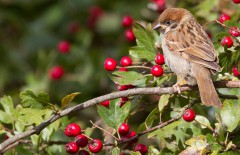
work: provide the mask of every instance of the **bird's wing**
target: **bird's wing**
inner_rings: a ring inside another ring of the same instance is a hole
[[[218,59],[213,45],[211,41],[206,33],[199,24],[195,21],[192,21],[196,23],[188,23],[184,26],[186,27],[181,27],[177,30],[168,32],[165,36],[165,42],[169,50],[170,51],[175,53],[192,62],[194,62],[202,65],[208,68],[216,71],[220,71],[222,69],[221,68],[218,64]],[[194,25],[195,27],[190,26],[190,25]]]

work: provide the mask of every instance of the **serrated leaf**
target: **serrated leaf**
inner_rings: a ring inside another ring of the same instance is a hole
[[[5,111],[0,110],[0,121],[6,124],[11,124],[12,122],[11,116],[4,112]]]
[[[158,103],[158,108],[161,113],[162,111],[167,104],[168,104],[170,96],[169,94],[164,94],[163,96],[162,94]]]
[[[113,152],[110,154],[115,155],[119,155],[120,153],[120,149],[118,147],[114,147],[111,152]]]
[[[156,136],[157,136],[158,139],[162,139],[165,138],[170,137],[175,133],[176,129],[176,127],[182,122],[180,121],[176,121],[166,126],[161,129],[156,130],[148,134],[148,138],[150,138]]]
[[[129,55],[135,58],[141,59],[145,59],[149,61],[152,61],[156,55],[156,54],[153,53],[148,51],[143,47],[135,46],[136,47],[131,47],[129,50]]]
[[[9,96],[5,96],[1,98],[0,101],[1,105],[2,105],[5,112],[9,115],[10,115],[14,112],[14,108],[12,98]]]
[[[109,75],[110,79],[114,81],[116,83],[122,85],[127,85],[129,84],[137,86],[145,85],[146,83],[147,77],[143,76],[143,75],[138,73],[134,71],[122,72],[116,71],[112,73],[112,74],[116,76]]]
[[[199,124],[200,122],[201,127],[204,128],[209,127],[207,128],[212,128],[209,121],[206,117],[200,115],[196,115],[195,119]]]
[[[20,113],[21,115],[18,120],[21,121],[26,125],[30,125],[35,124],[37,125],[41,123],[42,121],[43,123],[43,118],[42,116],[46,114],[46,113],[50,111],[51,110],[46,109],[46,110],[33,109],[29,108],[25,108],[21,110]]]
[[[115,99],[117,100],[112,100],[111,99],[109,108],[107,108],[103,106],[98,106],[97,110],[98,112],[98,113],[102,119],[108,126],[113,128],[117,130],[118,128],[124,121],[129,114],[131,106],[131,103],[129,102],[125,103],[120,109],[120,99]]]
[[[227,126],[227,130],[230,132],[231,132],[238,126],[240,119],[240,105],[238,104],[235,105],[232,101],[228,100],[225,100],[223,104],[223,108],[222,106],[220,113],[223,123]]]
[[[146,119],[145,123],[144,123],[146,127],[147,130],[149,128],[152,127],[153,122],[158,118],[160,117],[157,115],[159,112],[158,108],[155,108],[148,116]]]
[[[62,99],[61,106],[62,109],[73,100],[76,96],[80,94],[80,92],[77,92],[67,95]]]
[[[35,109],[39,109],[43,108],[43,106],[47,105],[49,102],[49,97],[47,93],[42,92],[37,95],[35,95],[32,91],[28,90],[26,90],[24,91],[19,94],[23,107],[30,107]]]

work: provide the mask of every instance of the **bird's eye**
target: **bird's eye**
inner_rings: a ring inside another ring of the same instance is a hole
[[[166,25],[170,25],[171,23],[170,19],[169,21],[166,21],[165,23]]]

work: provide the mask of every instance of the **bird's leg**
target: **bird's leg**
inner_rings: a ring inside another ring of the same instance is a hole
[[[177,76],[177,82],[172,86],[174,89],[175,90],[178,92],[179,95],[181,93],[180,86],[185,84],[186,83],[185,78],[181,76]]]

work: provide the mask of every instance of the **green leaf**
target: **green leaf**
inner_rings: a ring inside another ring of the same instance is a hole
[[[19,121],[21,121],[26,125],[30,125],[34,124],[38,125],[43,122],[43,118],[42,116],[46,114],[46,113],[50,111],[51,110],[46,109],[46,110],[33,109],[29,108],[25,108],[20,111],[21,116],[19,117]]]
[[[117,100],[111,100],[110,103],[109,109],[103,106],[98,106],[97,110],[98,112],[98,113],[102,119],[108,126],[113,128],[117,130],[117,129],[124,121],[129,114],[131,106],[131,103],[129,102],[125,103],[120,109],[120,99],[115,99]]]
[[[116,71],[111,74],[116,75],[114,76],[109,75],[110,79],[114,81],[115,83],[123,85],[127,85],[130,84],[138,86],[141,85],[145,85],[147,78],[146,76],[145,78],[145,76],[134,71],[122,72]]]
[[[156,49],[155,45],[156,39],[153,32],[150,24],[148,25],[146,29],[141,25],[137,23],[137,24],[134,25],[133,31],[135,36],[137,40],[137,47],[135,47],[131,48],[129,52],[132,57],[140,58],[145,59],[146,59],[149,61],[153,60],[156,54]]]
[[[6,124],[11,124],[12,122],[11,116],[4,112],[5,111],[0,110],[0,121]]]
[[[235,105],[231,100],[225,100],[223,104],[223,106],[220,113],[223,123],[227,126],[227,130],[230,132],[231,132],[238,126],[240,119],[240,105],[238,104]]]
[[[131,151],[130,154],[131,155],[140,155],[142,154],[138,151],[139,152],[135,152]]]
[[[226,151],[230,149],[233,143],[232,142],[231,140],[227,145],[225,150],[223,151]]]
[[[111,152],[113,152],[110,154],[115,155],[119,155],[120,153],[120,149],[118,147],[114,147]]]
[[[148,154],[155,155],[159,155],[160,154],[159,150],[155,148],[151,145],[150,147],[149,145],[149,149]]]
[[[33,135],[30,137],[33,145],[36,146],[39,144],[40,136],[38,135]]]
[[[145,124],[145,125],[147,129],[151,127],[152,127],[153,122],[160,117],[157,115],[159,112],[158,108],[155,108],[148,116],[146,119]]]
[[[167,104],[168,104],[170,96],[169,94],[164,94],[163,96],[162,94],[158,103],[158,108],[161,113],[162,111]]]
[[[10,115],[14,112],[14,108],[12,98],[9,96],[5,96],[1,98],[0,101],[1,105],[2,105],[5,112],[9,115]]]
[[[166,126],[161,129],[156,130],[152,132],[148,135],[148,138],[153,138],[151,137],[157,136],[158,139],[162,139],[165,138],[170,137],[174,134],[176,130],[175,130],[181,122],[182,121],[178,121],[174,122]]]
[[[199,124],[200,122],[200,124],[202,128],[206,128],[207,127],[212,129],[212,128],[209,121],[206,117],[200,115],[196,115],[195,119]]]
[[[21,102],[24,108],[25,107],[30,107],[35,109],[39,109],[43,108],[43,106],[47,105],[49,102],[49,97],[47,93],[42,92],[37,95],[35,95],[32,91],[28,90],[24,90],[26,91],[21,92],[19,96],[20,96]]]
[[[71,94],[70,94],[66,96],[62,99],[61,106],[61,108],[63,108],[73,100],[76,96],[80,94],[80,92],[76,92]]]

